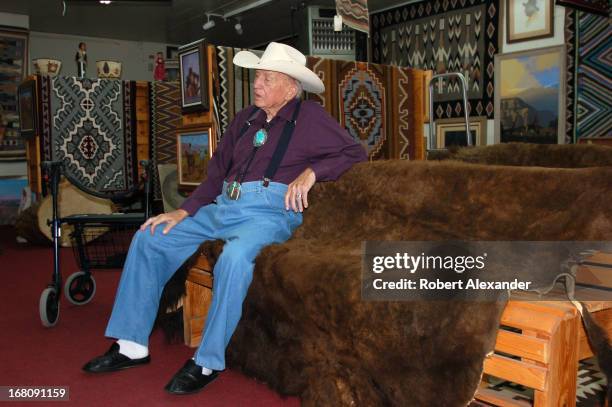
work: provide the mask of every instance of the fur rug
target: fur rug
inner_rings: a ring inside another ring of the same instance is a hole
[[[466,406],[472,399],[481,376],[484,358],[493,348],[505,299],[494,302],[367,302],[361,300],[361,268],[362,240],[612,240],[612,167],[597,167],[597,159],[587,163],[595,167],[575,169],[478,165],[454,161],[431,161],[427,162],[383,161],[361,164],[348,171],[339,182],[317,184],[309,195],[310,207],[305,214],[304,223],[287,243],[266,248],[257,258],[255,275],[243,308],[243,317],[228,349],[228,365],[269,384],[281,394],[300,396],[304,405],[359,406],[363,405]],[[504,163],[508,165],[518,153],[527,156],[531,146],[510,145]],[[612,149],[596,147],[604,165],[609,165]],[[222,250],[205,243],[206,250]],[[484,149],[484,155],[491,155],[491,149]]]

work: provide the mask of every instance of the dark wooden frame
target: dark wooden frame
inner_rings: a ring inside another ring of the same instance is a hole
[[[181,93],[181,106],[183,114],[210,110],[210,105],[208,91],[208,78],[207,49],[206,42],[203,40],[179,48],[179,62]],[[198,73],[200,80],[199,96],[193,97],[193,100],[186,100],[191,96],[185,96],[186,88],[184,68],[184,62],[187,57],[195,54],[199,65]]]
[[[17,107],[19,115],[19,128],[21,137],[28,139],[33,137],[37,134],[38,126],[37,124],[38,120],[37,103],[37,89],[36,80],[31,79],[23,82],[19,85],[17,95],[18,102]],[[22,96],[26,90],[30,92],[32,96],[29,105],[26,107],[31,115],[32,120],[32,124],[31,128],[24,128],[23,124],[22,105]]]
[[[511,29],[510,18],[511,2],[522,1],[523,0],[505,0],[505,8],[506,40],[507,44],[534,40],[537,39],[549,38],[554,36],[554,15],[555,5],[553,0],[544,0],[548,3],[550,11],[548,18],[548,23],[550,27],[549,32],[544,33],[526,37],[520,38],[511,39]]]

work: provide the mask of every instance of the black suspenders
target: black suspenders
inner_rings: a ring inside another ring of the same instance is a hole
[[[295,128],[301,104],[301,100],[298,100],[291,120],[286,123],[271,160],[264,174],[264,187],[267,187],[275,175],[286,152]],[[251,126],[251,121],[259,111],[259,107],[254,107],[251,112],[249,118],[242,127],[236,140],[236,144],[244,135]],[[226,178],[228,176],[233,164],[233,159],[230,160],[225,176]]]

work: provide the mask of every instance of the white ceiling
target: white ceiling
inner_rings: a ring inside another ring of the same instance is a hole
[[[100,5],[97,0],[67,0],[66,16],[62,16],[62,0],[0,0],[0,12],[26,14],[30,15],[30,30],[55,33],[131,40],[183,44],[205,37],[210,42],[229,46],[250,47],[295,34],[297,24],[301,23],[294,12],[308,5],[322,5],[334,7],[334,0],[274,0],[263,6],[241,14],[243,34],[239,36],[234,30],[235,20],[225,22],[220,19],[215,19],[216,25],[212,30],[204,31],[201,25],[206,21],[205,12],[223,13],[226,7],[235,7],[254,0],[175,0],[165,3],[157,1],[145,1],[115,2],[108,6]],[[389,0],[368,0],[370,11],[384,9],[407,1]]]

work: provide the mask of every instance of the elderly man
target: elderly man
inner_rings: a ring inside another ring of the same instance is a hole
[[[248,51],[238,52],[233,61],[235,65],[256,70],[254,85],[254,106],[239,112],[229,127],[209,164],[207,178],[184,203],[180,209],[151,218],[144,223],[133,239],[121,279],[106,336],[118,339],[104,355],[94,358],[82,368],[91,373],[116,371],[149,363],[148,339],[154,322],[162,289],[173,273],[206,240],[223,239],[226,243],[214,269],[214,293],[201,343],[193,359],[188,360],[164,388],[175,395],[197,392],[212,381],[225,366],[225,350],[241,316],[242,304],[252,279],[255,258],[264,246],[286,241],[301,223],[303,210],[308,207],[308,192],[316,181],[335,180],[355,163],[366,160],[365,151],[317,103],[299,100],[302,90],[319,93],[324,92],[324,85],[315,73],[305,67],[306,57],[294,48],[282,44],[270,43],[261,58]]]

